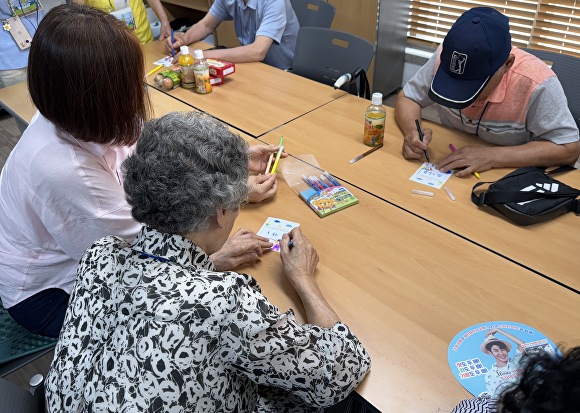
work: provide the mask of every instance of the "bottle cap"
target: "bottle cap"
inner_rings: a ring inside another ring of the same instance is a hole
[[[189,50],[188,46],[181,46],[180,49],[181,54],[183,55],[187,55],[189,54]]]
[[[372,96],[372,104],[375,105],[382,105],[383,98],[382,93],[378,92],[374,92]]]
[[[203,53],[203,51],[198,49],[194,51],[194,58],[200,60],[198,59],[202,59],[204,58]]]

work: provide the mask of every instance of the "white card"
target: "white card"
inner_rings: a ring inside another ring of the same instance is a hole
[[[162,65],[166,67],[168,67],[172,65],[172,63],[173,57],[170,55],[160,59],[153,63],[153,64],[157,66]]]
[[[267,238],[274,244],[271,250],[279,252],[280,248],[279,242],[282,238],[283,235],[289,232],[294,228],[299,226],[300,224],[295,222],[289,221],[283,219],[268,217],[265,222],[256,234]]]
[[[453,172],[453,170],[443,173],[436,169],[435,164],[425,162],[410,178],[412,181],[423,184],[429,186],[433,188],[440,189],[451,176]]]

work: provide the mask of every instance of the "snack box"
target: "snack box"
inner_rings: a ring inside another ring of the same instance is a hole
[[[211,59],[206,59],[209,66],[210,76],[219,77],[224,77],[235,72],[235,64],[233,63]]]
[[[210,84],[214,86],[216,86],[220,85],[224,83],[224,77],[220,76],[215,76],[210,74]]]

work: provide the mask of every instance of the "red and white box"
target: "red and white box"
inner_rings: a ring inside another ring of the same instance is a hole
[[[209,66],[210,76],[223,78],[226,76],[231,74],[235,72],[235,64],[230,62],[221,61],[213,59],[208,58],[206,60]]]
[[[224,77],[218,76],[214,76],[210,74],[210,84],[214,86],[216,86],[220,85],[224,83]]]

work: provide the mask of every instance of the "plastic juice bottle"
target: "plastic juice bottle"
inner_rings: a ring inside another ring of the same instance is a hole
[[[189,50],[188,46],[181,46],[180,49],[181,54],[178,60],[178,63],[180,67],[181,77],[181,86],[184,88],[193,89],[196,85],[195,81],[194,68],[194,61],[193,57],[189,54]]]
[[[382,93],[373,93],[372,98],[372,103],[366,110],[365,114],[364,137],[364,144],[371,146],[376,146],[382,143],[383,144],[386,114],[386,110],[382,104]]]
[[[203,55],[202,50],[194,50],[194,56],[195,60],[193,65],[193,69],[195,74],[195,84],[196,92],[202,94],[206,94],[212,92],[212,86],[210,80],[209,66]]]

